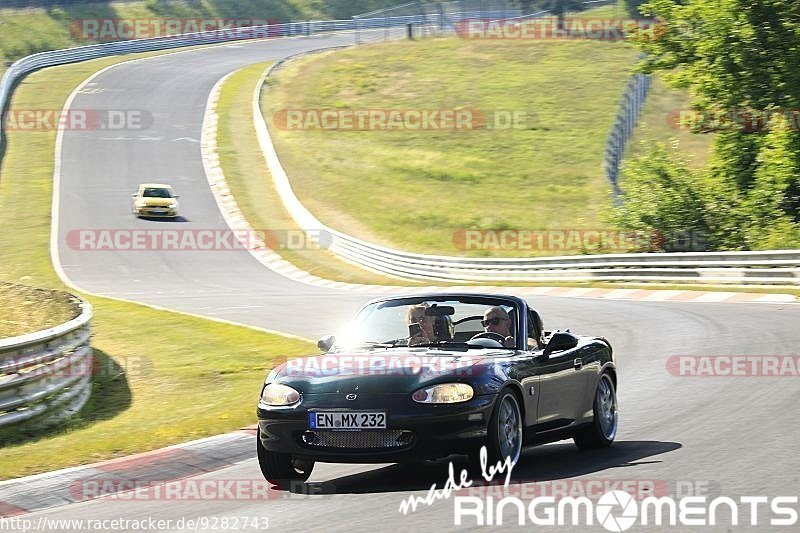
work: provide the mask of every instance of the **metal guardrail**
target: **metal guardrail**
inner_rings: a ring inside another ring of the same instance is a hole
[[[359,31],[382,29],[387,22],[384,17],[359,19],[306,21],[223,29],[169,36],[94,44],[66,49],[41,52],[27,56],[13,63],[6,71],[0,81],[0,113],[4,120],[12,92],[18,83],[27,75],[42,68],[101,58],[116,55],[164,50],[182,47],[215,44],[242,40],[299,36],[311,36],[323,33],[346,31],[352,31],[358,27]],[[5,139],[5,124],[0,124],[0,157],[2,157]],[[404,26],[407,22],[403,16],[403,20],[389,20],[392,28]]]
[[[765,252],[778,255],[771,260],[764,259],[763,252],[730,252],[722,254],[694,256],[690,253],[604,255],[529,259],[505,259],[465,258],[414,254],[375,245],[324,226],[302,205],[294,193],[274,150],[265,121],[254,97],[254,113],[260,142],[282,200],[301,228],[312,231],[326,230],[332,237],[331,250],[344,259],[367,269],[404,278],[456,281],[514,281],[571,280],[686,281],[800,284],[800,251]],[[0,81],[0,111],[5,111],[15,85],[27,74],[41,68],[114,55],[260,38],[305,35],[328,32],[361,30],[365,28],[382,29],[386,27],[387,16],[352,20],[295,22],[99,44],[33,54],[13,63]],[[402,27],[409,21],[388,17],[392,28]],[[4,136],[0,127],[0,154]]]
[[[91,304],[73,297],[80,311],[76,318],[55,327],[25,335],[0,340],[0,428],[35,419],[37,423],[53,423],[79,411],[91,394],[91,383],[93,360],[90,344],[90,323],[92,316]]]
[[[329,238],[329,250],[348,262],[371,271],[403,278],[431,281],[470,282],[604,281],[691,282],[714,283],[800,285],[800,250],[757,251],[753,252],[717,252],[645,253],[586,255],[534,258],[474,258],[419,254],[389,248],[370,243],[326,226],[307,209],[296,195],[274,148],[266,121],[261,111],[260,98],[265,81],[289,59],[303,54],[295,54],[272,65],[255,89],[252,110],[259,143],[282,202],[300,228],[309,233],[309,238],[325,233]]]

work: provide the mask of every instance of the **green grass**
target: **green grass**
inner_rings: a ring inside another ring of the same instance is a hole
[[[695,168],[703,168],[711,154],[711,144],[715,135],[711,133],[704,134],[694,133],[686,129],[676,127],[673,117],[681,110],[690,109],[690,97],[686,91],[671,88],[658,76],[654,76],[652,85],[639,119],[639,123],[630,140],[625,155],[625,160],[648,153],[647,146],[653,141],[677,143],[678,148],[689,157],[690,165]]]
[[[245,68],[231,75],[222,87],[218,104],[219,122],[217,141],[221,165],[231,190],[248,222],[252,227],[270,229],[298,229],[277,195],[260,151],[253,128],[250,109],[252,93],[268,63]],[[373,274],[340,260],[337,256],[326,251],[304,250],[279,250],[282,256],[300,268],[325,278],[353,283],[412,285],[413,281],[390,279]],[[721,285],[683,285],[654,283],[592,282],[529,282],[504,282],[491,285],[526,286],[552,286],[556,284],[562,287],[703,290],[745,292],[800,294],[800,290],[788,287],[749,287]],[[437,283],[444,286],[448,283]]]
[[[626,43],[598,42],[534,42],[461,40],[454,37],[373,45],[297,60],[278,73],[276,82],[264,93],[266,116],[283,163],[301,200],[323,223],[365,239],[412,251],[456,255],[463,253],[452,243],[453,232],[462,229],[537,229],[600,228],[609,204],[609,188],[602,171],[604,141],[616,114],[619,98],[635,62],[636,52]],[[465,109],[525,111],[529,117],[525,129],[506,129],[435,132],[431,131],[290,131],[278,129],[272,120],[277,110],[298,109]],[[531,255],[530,251],[501,251],[495,255]],[[470,255],[487,255],[486,251],[471,251]]]
[[[0,480],[154,449],[179,442],[233,430],[255,421],[254,408],[259,386],[275,358],[309,353],[313,344],[263,332],[113,300],[83,295],[94,307],[92,344],[100,371],[93,381],[93,397],[81,413],[68,423],[46,434],[0,434]],[[0,268],[1,280],[49,288],[64,288],[52,269],[49,256],[50,212],[55,132],[10,132],[7,154],[0,175]],[[70,91],[95,71],[120,59],[111,58],[74,65],[50,68],[29,76],[16,92],[12,106],[51,109],[61,107]]]
[[[217,138],[220,161],[226,180],[243,214],[251,227],[268,230],[300,230],[278,196],[258,143],[253,125],[252,106],[253,93],[268,64],[264,63],[251,66],[238,71],[229,77],[222,87],[217,107],[219,118]],[[296,250],[277,250],[283,257],[303,270],[324,278],[353,283],[376,284],[400,284],[415,285],[413,281],[404,282],[372,273],[343,261],[327,250],[304,249]]]
[[[267,229],[299,229],[288,213],[274,188],[272,180],[261,153],[253,128],[250,108],[253,91],[269,63],[263,63],[242,69],[231,75],[222,86],[217,107],[219,121],[217,138],[220,163],[231,191],[247,221],[252,227]],[[341,260],[331,252],[316,250],[285,250],[279,250],[281,256],[300,268],[325,278],[344,282],[401,285],[414,285],[413,281],[387,278],[373,274]],[[684,285],[657,283],[594,282],[514,282],[472,283],[476,285],[569,287],[582,288],[693,290],[792,294],[800,297],[800,289],[788,287],[709,285]],[[437,285],[446,286],[447,282],[437,282]]]

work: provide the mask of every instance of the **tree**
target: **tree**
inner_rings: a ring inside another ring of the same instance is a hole
[[[732,117],[751,115],[762,119],[753,127],[743,127],[735,122],[715,137],[708,175],[720,182],[723,196],[714,198],[712,207],[718,215],[716,222],[725,229],[718,232],[718,246],[725,248],[762,248],[766,240],[784,245],[797,238],[800,218],[800,173],[793,162],[800,161],[800,127],[796,113],[800,104],[800,2],[780,0],[652,0],[640,7],[642,14],[657,17],[662,23],[657,32],[643,32],[634,40],[647,55],[641,67],[646,72],[661,72],[672,85],[689,89],[692,99],[692,106],[702,112]],[[789,117],[789,124],[782,119],[783,114]],[[754,238],[770,234],[770,239]]]
[[[623,170],[622,177],[625,189],[625,201],[613,213],[612,222],[642,235],[659,236],[649,240],[651,247],[645,251],[703,251],[710,245],[716,245],[715,213],[708,211],[708,206],[714,202],[715,189],[712,184],[703,179],[702,174],[691,172],[686,161],[676,149],[671,149],[662,144],[652,144],[648,153],[629,161]]]

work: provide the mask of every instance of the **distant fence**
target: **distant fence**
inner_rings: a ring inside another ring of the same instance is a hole
[[[618,198],[621,193],[618,183],[620,167],[626,146],[635,128],[652,82],[651,76],[638,73],[629,78],[614,125],[606,141],[604,164],[605,174],[612,187],[614,196]]]
[[[0,427],[10,426],[15,424],[34,420],[46,422],[62,419],[80,410],[90,396],[93,361],[90,343],[92,309],[88,303],[73,297],[79,314],[76,318],[55,327],[17,337],[0,339]]]

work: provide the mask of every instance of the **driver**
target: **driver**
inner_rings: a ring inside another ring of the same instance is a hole
[[[511,320],[507,311],[503,308],[499,306],[492,306],[484,314],[484,318],[481,322],[481,324],[485,329],[486,332],[496,333],[504,337],[512,336],[511,327],[512,327]]]
[[[511,319],[508,313],[503,307],[497,306],[492,306],[484,314],[484,318],[480,324],[485,328],[484,332],[473,336],[471,340],[486,337],[491,338],[492,334],[498,336],[502,339],[501,344],[505,347],[513,347],[515,342],[512,333],[513,328]]]

